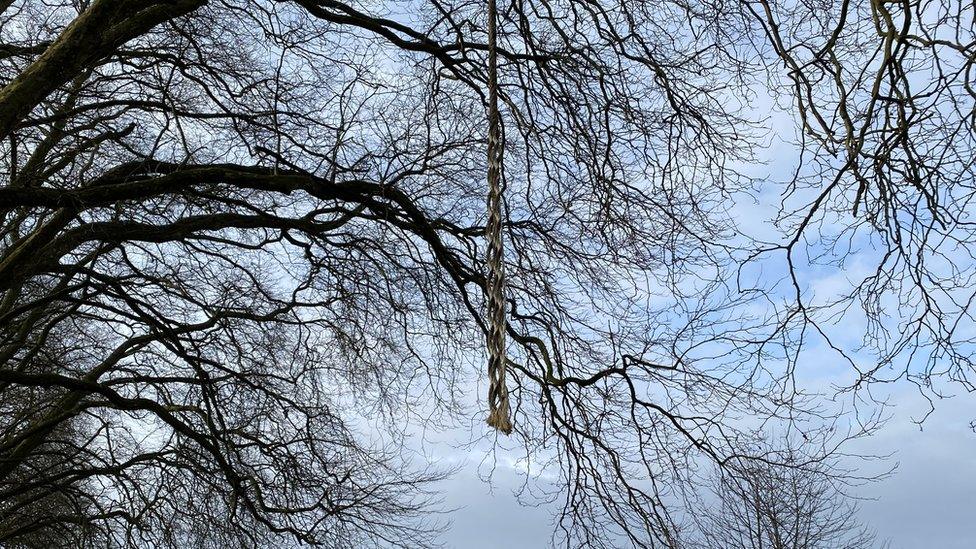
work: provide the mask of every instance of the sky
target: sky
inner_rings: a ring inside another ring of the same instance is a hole
[[[883,428],[872,437],[857,442],[850,450],[855,453],[891,456],[874,466],[880,470],[895,466],[893,473],[883,479],[858,487],[853,494],[861,498],[859,520],[878,532],[879,538],[889,540],[893,549],[976,548],[976,533],[972,532],[976,517],[976,433],[970,423],[976,419],[976,395],[963,393],[959,386],[946,388],[955,396],[935,402],[935,409],[920,425],[916,420],[928,413],[929,402],[905,382],[884,387],[890,417]],[[513,494],[522,486],[522,473],[502,448],[498,450],[500,459],[495,467],[490,482],[486,482],[485,445],[466,450],[447,444],[451,439],[466,440],[470,432],[443,432],[427,451],[441,463],[456,466],[458,471],[440,486],[445,507],[455,509],[449,516],[451,522],[442,539],[448,547],[463,549],[547,547],[553,531],[552,508],[523,506]],[[765,162],[740,168],[747,173],[781,179],[792,171],[794,152],[788,144],[795,122],[781,113],[768,116],[769,130],[775,135],[763,155]],[[770,203],[748,205],[735,213],[741,228],[755,235],[769,230]],[[829,393],[841,372],[829,366],[817,371],[814,367],[803,373],[809,389]],[[825,291],[836,282],[835,273],[827,273],[809,282]],[[854,318],[846,325],[834,326],[838,332],[858,333]],[[754,112],[775,112],[770,101],[753,105]],[[773,203],[777,198],[775,190],[766,198]],[[818,363],[815,350],[809,362]]]
[[[887,477],[852,489],[851,495],[859,498],[859,520],[877,533],[879,540],[888,540],[892,549],[970,549],[976,546],[976,435],[970,423],[976,420],[976,397],[956,384],[938,388],[952,397],[934,402],[935,408],[920,425],[918,420],[930,411],[929,403],[912,384],[901,382],[872,388],[873,396],[888,402],[886,423],[879,432],[848,447],[852,454],[889,456],[871,464],[858,463],[864,475],[895,468]],[[521,473],[501,459],[493,472],[490,485],[483,480],[485,447],[464,451],[440,445],[433,452],[460,469],[442,488],[446,506],[456,510],[449,516],[452,523],[443,539],[447,546],[460,549],[548,547],[553,529],[550,507],[521,507],[513,494],[521,484]],[[753,106],[756,112],[775,113],[767,118],[773,136],[762,156],[766,161],[753,167],[742,167],[748,174],[779,179],[793,171],[795,151],[789,143],[795,125],[786,113],[776,112],[771,103],[763,102]],[[814,348],[808,352],[798,374],[808,390],[830,395],[836,385],[851,377],[852,372],[834,356]],[[755,234],[772,233],[768,221],[779,199],[775,186],[762,202],[735,207],[745,230]],[[857,273],[828,272],[801,272],[818,293],[831,291]],[[864,327],[856,313],[841,319],[832,327],[838,335],[858,339]],[[445,432],[443,441],[452,437]],[[463,440],[466,433],[456,433]]]
[[[880,454],[893,453],[892,461],[898,466],[892,477],[861,489],[859,495],[869,499],[861,503],[861,519],[878,531],[881,536],[890,540],[893,548],[914,549],[970,549],[976,545],[976,533],[972,530],[976,519],[976,436],[969,424],[976,416],[976,399],[971,395],[961,395],[936,403],[936,410],[919,426],[912,419],[925,413],[928,403],[903,386],[892,395],[896,406],[893,417],[879,433],[861,444],[865,449]]]
[[[889,459],[872,465],[877,470],[895,465],[895,471],[886,478],[855,489],[853,494],[860,499],[860,521],[877,532],[879,539],[889,540],[892,549],[972,549],[976,544],[973,528],[976,517],[976,436],[968,423],[976,418],[976,396],[962,395],[937,402],[935,411],[919,426],[915,420],[927,411],[928,402],[904,385],[891,392],[890,418],[880,432],[850,448],[866,454],[891,455]],[[479,465],[484,455],[481,449],[469,453],[457,452],[450,455],[461,468],[442,488],[446,506],[455,509],[450,516],[452,523],[442,539],[448,547],[459,549],[530,548],[548,547],[552,531],[551,509],[519,506],[513,494],[521,484],[518,470],[501,463],[496,467],[490,485],[479,479]]]

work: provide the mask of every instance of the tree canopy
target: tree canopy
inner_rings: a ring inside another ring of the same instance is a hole
[[[436,543],[437,481],[449,473],[404,451],[416,429],[439,429],[483,414],[485,304],[486,4],[461,0],[92,0],[0,0],[0,545],[7,547],[425,546]],[[973,123],[974,6],[952,1],[512,0],[498,5],[498,79],[503,127],[508,359],[514,443],[529,464],[558,478],[540,498],[559,502],[554,538],[567,546],[679,547],[702,463],[741,473],[758,464],[802,469],[830,458],[845,440],[874,430],[873,416],[849,430],[837,412],[797,385],[795,370],[810,349],[854,372],[850,391],[886,381],[911,382],[933,398],[942,379],[972,391]],[[767,139],[764,115],[775,109],[795,115],[800,159],[790,176],[756,176]],[[748,234],[739,205],[777,196],[774,220],[763,235]],[[847,269],[850,284],[837,294],[811,292],[809,273]],[[799,458],[756,449],[755,440],[772,432],[806,443]],[[837,319],[851,318],[863,332],[838,334]]]

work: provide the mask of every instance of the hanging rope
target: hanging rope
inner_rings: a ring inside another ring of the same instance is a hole
[[[489,359],[488,366],[489,388],[488,393],[489,415],[487,421],[489,425],[506,434],[511,432],[509,395],[505,380],[506,372],[506,347],[505,340],[506,330],[503,243],[501,228],[502,224],[502,190],[503,144],[500,115],[498,107],[497,58],[497,15],[496,0],[487,0],[488,4],[488,158],[487,238],[488,242],[487,271],[488,330],[487,341]]]

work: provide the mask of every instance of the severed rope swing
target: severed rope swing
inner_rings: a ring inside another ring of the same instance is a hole
[[[488,72],[487,76],[488,94],[488,114],[487,177],[488,188],[487,207],[488,216],[486,229],[487,247],[487,301],[488,323],[487,335],[489,388],[488,393],[489,414],[487,424],[508,435],[512,429],[508,388],[506,384],[506,331],[505,288],[502,225],[502,196],[503,140],[498,102],[497,57],[497,13],[496,0],[488,0],[487,40]]]

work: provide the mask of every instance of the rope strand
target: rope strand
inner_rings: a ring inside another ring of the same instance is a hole
[[[489,388],[488,394],[489,414],[487,421],[489,425],[506,434],[512,430],[508,389],[506,385],[506,332],[504,262],[502,229],[502,192],[503,144],[500,115],[498,107],[497,56],[497,13],[496,0],[488,0],[488,162],[487,235],[488,243],[487,270],[488,326],[487,343],[489,358],[488,366]]]

